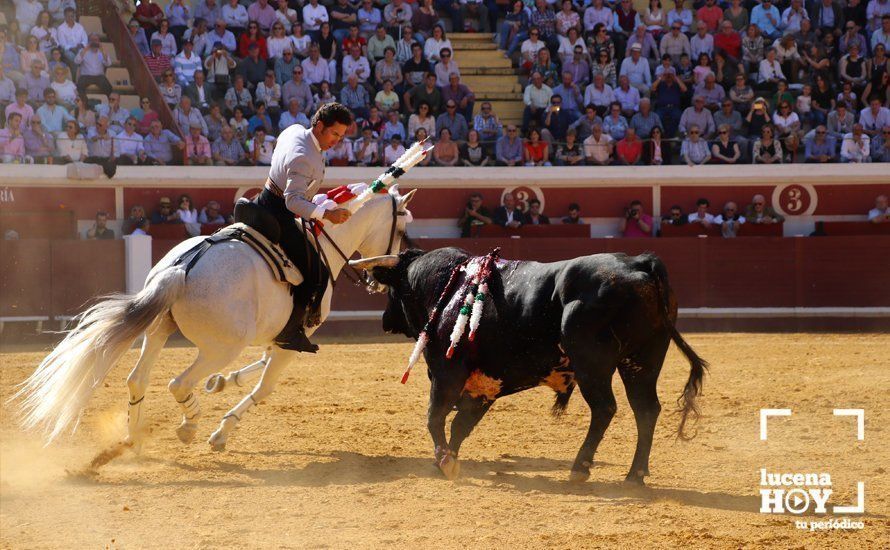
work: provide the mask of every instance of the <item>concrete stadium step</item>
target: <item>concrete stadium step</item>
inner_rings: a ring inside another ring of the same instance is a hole
[[[87,34],[94,33],[104,36],[105,35],[100,17],[94,16],[82,15],[77,21],[83,26],[85,31]]]
[[[454,44],[454,41],[469,41],[480,42],[484,41],[493,42],[494,38],[494,33],[477,33],[453,32],[446,35]]]
[[[452,48],[456,51],[471,50],[496,50],[497,46],[496,43],[483,41],[457,41],[451,40],[452,44]]]
[[[464,67],[471,68],[496,68],[513,69],[512,60],[505,58],[498,50],[490,51],[483,51],[466,50],[462,51],[455,51],[454,57],[462,71]]]
[[[460,70],[462,77],[466,76],[481,75],[490,75],[488,76],[500,75],[514,81],[518,74],[518,69],[511,67],[507,68],[499,67],[481,67],[465,66],[461,64]]]
[[[480,92],[473,90],[476,97],[476,101],[484,100],[487,101],[521,101],[523,97],[522,93],[510,92],[488,92],[484,91]]]
[[[119,68],[111,67],[106,70],[106,75],[114,90],[123,93],[134,93],[134,89],[129,71],[125,68]]]
[[[462,76],[461,81],[472,89],[477,94],[482,91],[501,92],[517,92],[521,93],[523,89],[519,83],[515,79],[515,75],[477,75],[465,74],[462,70]]]

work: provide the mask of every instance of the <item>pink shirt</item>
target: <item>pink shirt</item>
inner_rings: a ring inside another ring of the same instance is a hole
[[[648,233],[642,231],[639,226],[636,220],[628,220],[624,234],[625,237],[651,237],[651,231]],[[653,218],[650,216],[645,214],[641,214],[640,220],[652,227],[653,223]]]
[[[211,157],[211,148],[208,140],[203,136],[199,136],[197,140],[193,139],[191,135],[186,138],[186,155],[188,158],[201,157]]]
[[[35,113],[32,107],[26,103],[23,107],[19,107],[17,103],[10,103],[5,110],[5,118],[8,120],[10,114],[15,113],[19,113],[22,117],[21,128],[29,128],[31,119]]]
[[[11,131],[8,127],[4,129],[0,130],[0,154],[9,155],[20,157],[25,155],[25,145],[23,137],[21,134],[15,138],[11,138]]]

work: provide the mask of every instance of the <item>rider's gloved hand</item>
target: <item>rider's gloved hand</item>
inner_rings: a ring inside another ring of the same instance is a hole
[[[352,213],[348,209],[340,208],[336,209],[330,210],[325,211],[324,216],[323,216],[325,220],[328,220],[335,224],[339,224],[343,223],[348,220]]]

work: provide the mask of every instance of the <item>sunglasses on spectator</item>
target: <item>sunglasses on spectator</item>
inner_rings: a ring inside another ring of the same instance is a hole
[[[451,109],[457,108],[456,107],[456,105],[450,104],[451,105],[447,105],[446,108]]]
[[[728,134],[728,131],[724,130],[719,131],[719,134],[724,135],[724,134]]]
[[[816,131],[816,134],[826,134],[826,131]],[[887,133],[886,131],[885,133]]]
[[[539,36],[539,33],[537,32],[532,32],[531,31],[530,36]]]
[[[725,211],[729,212],[733,212],[737,210],[733,208],[726,208]]]
[[[756,206],[760,206],[764,204],[763,202],[754,202],[753,204]]]
[[[698,131],[690,131],[689,134],[692,135],[699,135],[700,132]]]

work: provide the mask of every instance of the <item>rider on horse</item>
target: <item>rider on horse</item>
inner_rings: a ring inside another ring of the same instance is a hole
[[[310,129],[294,124],[279,135],[264,188],[256,203],[273,214],[281,228],[280,244],[304,277],[304,282],[293,290],[294,306],[290,319],[275,340],[276,345],[290,350],[315,352],[318,347],[309,341],[303,326],[316,324],[321,300],[326,289],[329,276],[328,270],[320,260],[317,250],[309,242],[312,229],[310,224],[324,219],[338,225],[350,219],[350,211],[343,208],[327,210],[310,201],[324,182],[325,166],[322,152],[337,145],[344,137],[353,120],[353,115],[347,107],[337,103],[323,105],[313,116]],[[298,227],[294,216],[301,218],[303,225],[302,232]]]

